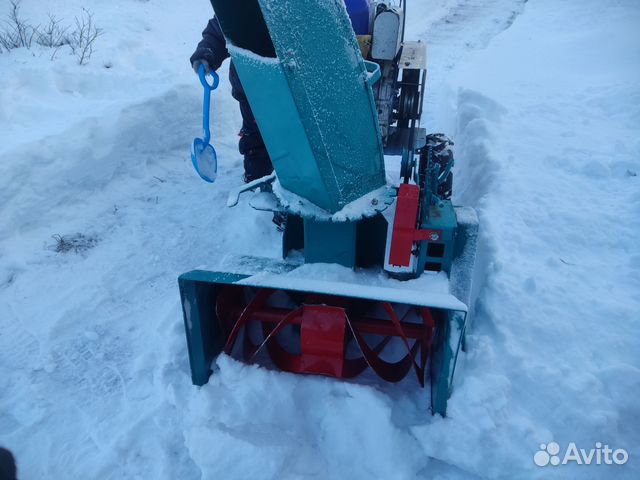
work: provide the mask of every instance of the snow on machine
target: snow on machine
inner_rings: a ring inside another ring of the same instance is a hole
[[[248,202],[256,209],[277,212],[285,217],[281,261],[251,255],[226,261],[224,271],[195,270],[182,275],[179,280],[193,384],[207,384],[215,357],[223,352],[249,362],[256,361],[291,372],[352,378],[369,369],[386,381],[398,382],[413,370],[419,385],[431,384],[431,412],[445,415],[458,353],[464,342],[478,225],[474,209],[454,206],[451,201],[453,155],[450,142],[443,134],[428,135],[420,125],[426,78],[426,44],[404,40],[405,2],[395,5],[387,1],[347,0],[349,14],[343,0],[213,0],[214,9],[226,38],[230,52],[273,163],[274,173],[231,192],[227,206],[237,205],[243,192],[254,191]],[[388,182],[385,170],[385,155],[400,163],[400,179]]]

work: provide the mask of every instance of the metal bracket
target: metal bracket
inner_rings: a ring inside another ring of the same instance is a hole
[[[229,193],[227,201],[227,207],[233,207],[238,204],[240,195],[245,192],[254,190],[257,188],[261,188],[269,186],[274,182],[276,178],[276,174],[272,172],[272,174],[265,176],[241,186],[231,190]]]
[[[427,67],[427,56],[426,45],[424,42],[416,41],[406,41],[402,43],[402,51],[399,62],[400,69],[412,69],[425,70]]]

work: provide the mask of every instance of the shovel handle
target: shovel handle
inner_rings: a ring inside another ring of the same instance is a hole
[[[219,76],[214,72],[210,70],[209,74],[212,78],[212,84],[209,84],[206,77],[207,75],[204,65],[200,65],[199,70],[199,75],[200,81],[204,88],[203,118],[204,145],[209,145],[211,137],[210,126],[210,101],[211,91],[215,90],[219,83]]]
[[[212,70],[207,74],[204,65],[201,64],[198,71],[199,77],[201,83],[205,89],[210,91],[214,90],[218,87],[219,83],[219,77],[216,72],[212,71]],[[209,75],[212,77],[212,83],[210,84],[207,80],[207,75]]]

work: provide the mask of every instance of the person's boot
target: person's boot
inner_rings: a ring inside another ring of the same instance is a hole
[[[239,150],[244,157],[244,181],[247,183],[270,174],[273,170],[270,158],[265,146],[262,138],[259,132],[250,132],[243,128],[240,133]]]
[[[245,172],[244,177],[246,183],[250,182],[270,174],[274,171],[268,154],[265,147],[260,148],[255,148],[247,151],[244,156],[244,168]]]

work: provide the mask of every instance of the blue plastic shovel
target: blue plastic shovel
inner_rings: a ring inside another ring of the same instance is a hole
[[[194,168],[202,179],[209,183],[213,183],[217,176],[217,155],[215,149],[209,143],[211,139],[210,124],[210,105],[211,91],[215,90],[219,83],[219,76],[213,71],[209,72],[213,80],[213,84],[209,84],[206,78],[207,74],[203,65],[200,65],[199,72],[200,81],[204,88],[203,125],[204,139],[199,138],[195,138],[192,145],[191,157]]]

